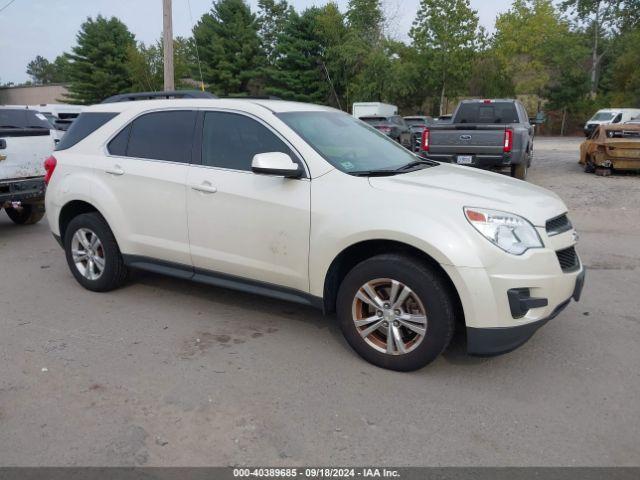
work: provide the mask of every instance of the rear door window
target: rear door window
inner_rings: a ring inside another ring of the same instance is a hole
[[[296,162],[296,158],[287,145],[270,130],[259,122],[244,115],[224,112],[206,112],[204,118],[202,142],[202,164],[207,166],[246,171],[251,171],[251,165],[254,155],[261,153],[276,152],[286,153]]]
[[[149,113],[137,118],[132,123],[124,156],[146,159],[150,159],[184,163],[190,163],[195,127],[196,111],[165,111]],[[122,138],[117,137],[111,142],[116,141],[111,151],[111,143],[109,149],[111,153],[122,152],[126,134],[123,133],[126,129],[121,132]]]
[[[73,146],[94,132],[116,116],[119,114],[117,113],[103,112],[89,112],[85,113],[82,113],[73,123],[56,147],[55,150],[64,150]]]

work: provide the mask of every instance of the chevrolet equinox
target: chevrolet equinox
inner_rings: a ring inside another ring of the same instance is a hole
[[[65,251],[70,270],[79,283],[89,290],[103,292],[122,286],[130,269],[140,269],[315,306],[336,315],[345,338],[357,353],[376,366],[403,371],[416,370],[433,361],[448,345],[456,327],[466,329],[468,353],[488,355],[509,352],[527,341],[538,328],[557,315],[572,299],[579,300],[585,273],[575,248],[577,238],[561,198],[543,188],[501,175],[420,158],[366,124],[342,112],[322,106],[273,100],[207,99],[174,99],[102,104],[86,108],[46,162],[46,210],[51,230]]]

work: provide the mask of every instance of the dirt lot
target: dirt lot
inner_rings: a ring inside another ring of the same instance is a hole
[[[632,176],[597,177],[583,173],[577,164],[577,140],[540,139],[529,181],[551,188],[566,201],[581,236],[580,253],[589,270],[583,299],[541,330],[527,345],[509,355],[488,359],[466,357],[460,339],[432,366],[408,375],[377,369],[358,358],[342,339],[334,320],[299,306],[148,274],[138,274],[127,287],[109,294],[92,294],[78,286],[67,269],[64,257],[44,222],[34,227],[15,228],[2,213],[0,221],[0,465],[390,465],[640,465],[640,178]]]

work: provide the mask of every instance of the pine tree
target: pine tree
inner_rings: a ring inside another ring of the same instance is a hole
[[[257,19],[244,0],[218,0],[213,3],[211,11],[203,16],[194,29],[194,39],[198,46],[202,64],[204,81],[209,84],[210,91],[223,96],[251,93],[258,81],[261,68],[265,62],[264,53],[261,48],[261,43],[258,33],[259,25]]]
[[[70,63],[68,67],[69,81],[70,79],[68,99],[72,103],[87,104],[98,103],[109,96],[126,91],[131,87],[131,81],[127,67],[127,58],[130,47],[135,46],[134,36],[121,21],[114,17],[107,19],[99,15],[94,21],[90,16],[82,25],[77,37],[77,44],[68,56]]]
[[[274,66],[267,69],[268,84],[267,92],[280,98],[306,102],[324,103],[327,99],[330,87],[324,74],[321,61],[322,47],[317,28],[317,18],[320,12],[319,8],[311,8],[306,10],[300,15],[294,11],[290,15],[282,33],[278,36],[278,40],[275,52],[276,61]]]

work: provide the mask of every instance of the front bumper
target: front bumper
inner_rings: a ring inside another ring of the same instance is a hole
[[[549,316],[533,322],[513,327],[481,328],[467,327],[467,350],[469,354],[476,355],[484,355],[488,356],[506,353],[516,349],[528,341],[538,329],[557,316],[566,308],[572,299],[579,301],[583,289],[586,272],[583,268],[576,278],[574,290],[571,298],[567,299],[556,307]]]
[[[32,177],[34,178],[4,180],[0,180],[0,206],[9,202],[36,203],[44,201],[45,189],[44,177]]]

